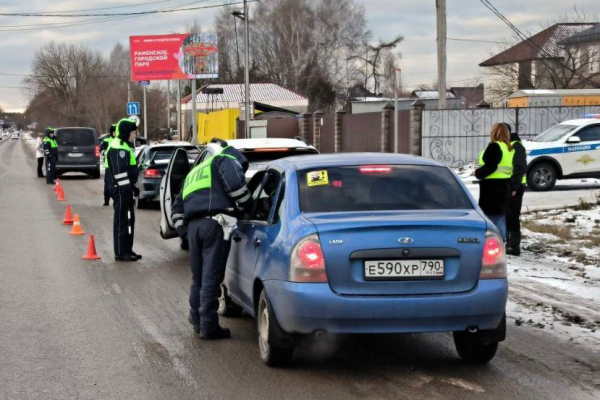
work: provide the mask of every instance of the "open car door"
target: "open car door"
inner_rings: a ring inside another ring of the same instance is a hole
[[[172,204],[175,200],[186,177],[190,170],[190,162],[186,150],[180,148],[176,150],[172,156],[166,172],[161,181],[160,190],[160,205],[161,211],[160,234],[163,239],[169,239],[178,237],[171,217],[171,210]]]

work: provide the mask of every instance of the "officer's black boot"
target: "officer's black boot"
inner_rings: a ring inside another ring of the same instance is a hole
[[[208,332],[203,332],[200,337],[203,340],[213,340],[226,339],[231,337],[231,333],[229,329],[218,326],[215,330]]]
[[[200,320],[199,315],[195,315],[190,311],[189,315],[188,320],[192,326],[194,331],[196,334],[200,334]]]

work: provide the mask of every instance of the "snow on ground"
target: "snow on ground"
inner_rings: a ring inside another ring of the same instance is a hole
[[[510,293],[507,309],[508,321],[521,329],[542,329],[561,338],[590,348],[597,352],[600,347],[600,206],[582,202],[578,207],[542,212],[535,212],[523,215],[523,240],[521,257],[509,257],[509,273]]]

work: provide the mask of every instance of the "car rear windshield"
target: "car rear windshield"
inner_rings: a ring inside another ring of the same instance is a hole
[[[169,161],[176,148],[181,148],[185,149],[188,154],[190,158],[194,158],[198,156],[199,152],[198,148],[191,146],[193,147],[159,147],[150,149],[149,154],[149,160],[154,159],[155,162],[165,161]]]
[[[383,211],[388,210],[409,210],[472,209],[473,207],[468,197],[451,172],[445,167],[406,165],[361,165],[363,166],[333,167],[303,170],[299,172],[300,206],[303,212]]]
[[[270,162],[276,160],[286,157],[305,155],[314,154],[319,154],[316,150],[310,148],[306,149],[264,149],[241,151],[246,158],[250,164]]]
[[[61,129],[57,131],[57,141],[59,146],[90,146],[96,144],[95,139],[94,131],[91,129]]]

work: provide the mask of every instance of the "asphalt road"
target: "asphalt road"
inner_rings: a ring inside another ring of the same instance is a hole
[[[255,324],[251,318],[223,319],[222,323],[232,329],[233,338],[227,341],[201,342],[187,322],[187,293],[190,277],[187,254],[179,250],[177,241],[163,241],[157,233],[158,210],[138,211],[135,250],[145,256],[139,263],[117,264],[112,258],[112,208],[102,207],[102,181],[68,176],[62,180],[68,202],[80,216],[84,231],[95,234],[101,261],[81,261],[88,238],[68,236],[69,228],[61,225],[65,204],[57,202],[51,188],[35,176],[34,158],[25,153],[20,140],[0,143],[0,399],[303,399],[598,399],[600,395],[600,353],[566,342],[558,341],[547,331],[520,329],[509,323],[508,338],[491,364],[484,366],[465,365],[457,359],[450,334],[366,336],[352,337],[342,341],[307,345],[297,352],[294,366],[289,369],[271,369],[261,363],[258,354]]]

